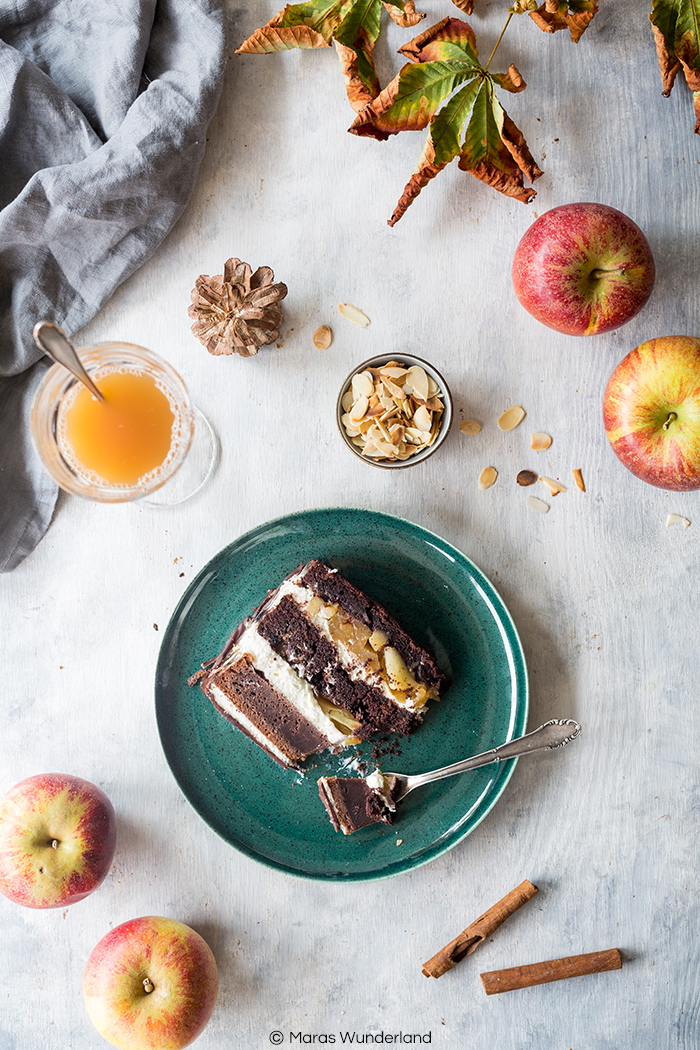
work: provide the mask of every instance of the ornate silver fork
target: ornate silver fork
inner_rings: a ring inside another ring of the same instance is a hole
[[[385,778],[395,778],[395,786],[391,796],[394,803],[402,800],[411,791],[430,782],[453,776],[485,765],[544,750],[549,750],[563,746],[578,737],[581,732],[581,725],[573,719],[554,719],[545,723],[535,730],[525,735],[498,746],[490,750],[435,770],[421,774],[409,775],[387,772],[382,772]]]

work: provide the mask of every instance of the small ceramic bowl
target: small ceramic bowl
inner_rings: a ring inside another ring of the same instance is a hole
[[[397,351],[393,353],[378,355],[363,362],[354,368],[342,385],[338,396],[336,408],[336,419],[339,431],[345,444],[355,456],[367,464],[390,470],[405,468],[421,463],[435,452],[445,440],[452,424],[453,412],[452,396],[444,378],[431,364],[418,357]],[[353,377],[367,368],[380,368],[392,360],[408,366],[421,366],[438,386],[442,396],[444,407],[439,430],[433,443],[420,451],[403,460],[396,461],[379,459],[362,454],[360,448],[353,443],[341,420],[345,412],[342,405],[343,397],[350,388]]]

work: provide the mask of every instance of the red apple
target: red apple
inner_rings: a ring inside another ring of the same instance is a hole
[[[89,1017],[98,1031],[106,1040],[122,1050],[178,1050],[187,1046],[200,1035],[211,1017],[218,994],[218,973],[214,957],[208,945],[199,934],[179,921],[161,917],[147,916],[126,922],[109,932],[94,948],[87,963],[83,980],[83,994]]]
[[[524,234],[515,252],[512,275],[516,295],[527,311],[541,323],[560,332],[577,336],[600,334],[620,327],[637,314],[649,299],[655,282],[655,267],[652,253],[644,233],[631,219],[615,208],[597,203],[573,203],[554,208],[540,216]]]
[[[603,411],[605,431],[614,451],[624,465],[639,478],[660,488],[677,491],[700,489],[700,338],[669,336],[650,340],[639,345],[620,362],[610,377],[604,396]]]
[[[116,845],[116,819],[113,807],[106,795],[95,785],[78,777],[54,773],[33,776],[18,783],[0,799],[0,892],[16,903],[33,908],[63,907],[83,899],[100,885],[110,869]]]

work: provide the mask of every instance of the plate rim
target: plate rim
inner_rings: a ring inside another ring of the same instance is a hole
[[[232,842],[189,797],[176,773],[165,743],[159,700],[159,687],[162,667],[167,664],[167,654],[172,636],[179,630],[186,615],[201,590],[212,577],[212,566],[230,551],[245,544],[256,534],[288,522],[320,514],[327,515],[337,512],[380,519],[388,526],[400,524],[437,541],[441,550],[445,548],[454,553],[489,586],[496,595],[512,635],[512,642],[522,670],[522,733],[527,729],[530,695],[528,668],[520,636],[510,611],[496,587],[470,557],[439,534],[409,519],[383,511],[364,508],[334,505],[314,507],[277,516],[252,527],[239,535],[209,558],[190,582],[175,606],[163,634],[156,662],[154,689],[156,722],[163,756],[177,787],[198,817],[229,847],[266,868],[300,879],[329,883],[346,882],[373,882],[410,873],[436,860],[456,847],[478,827],[499,801],[514,772],[518,758],[499,763],[499,779],[493,786],[494,793],[484,810],[469,826],[445,843],[428,847],[427,856],[395,862],[378,871],[345,873],[310,872],[293,868],[281,862],[262,855],[240,841]]]

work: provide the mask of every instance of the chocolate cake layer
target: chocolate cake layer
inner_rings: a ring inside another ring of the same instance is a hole
[[[390,645],[397,649],[415,678],[440,694],[450,686],[450,680],[440,669],[430,653],[416,643],[388,612],[385,608],[356,588],[338,572],[315,559],[301,569],[299,575],[303,583],[326,602],[336,604],[348,614],[363,623],[372,631],[380,631],[386,634]]]
[[[378,731],[394,731],[406,735],[414,731],[421,722],[420,715],[393,702],[381,692],[361,679],[352,679],[341,664],[337,650],[331,642],[320,634],[291,596],[283,596],[279,602],[262,615],[257,625],[258,632],[267,640],[272,649],[293,666],[299,675],[309,682],[317,693],[351,714],[361,724],[356,732],[358,737],[365,738]]]
[[[311,754],[326,749],[330,741],[256,670],[248,657],[243,655],[232,664],[219,671],[214,681],[208,683],[207,693],[219,712],[261,746],[281,765],[297,765]]]

